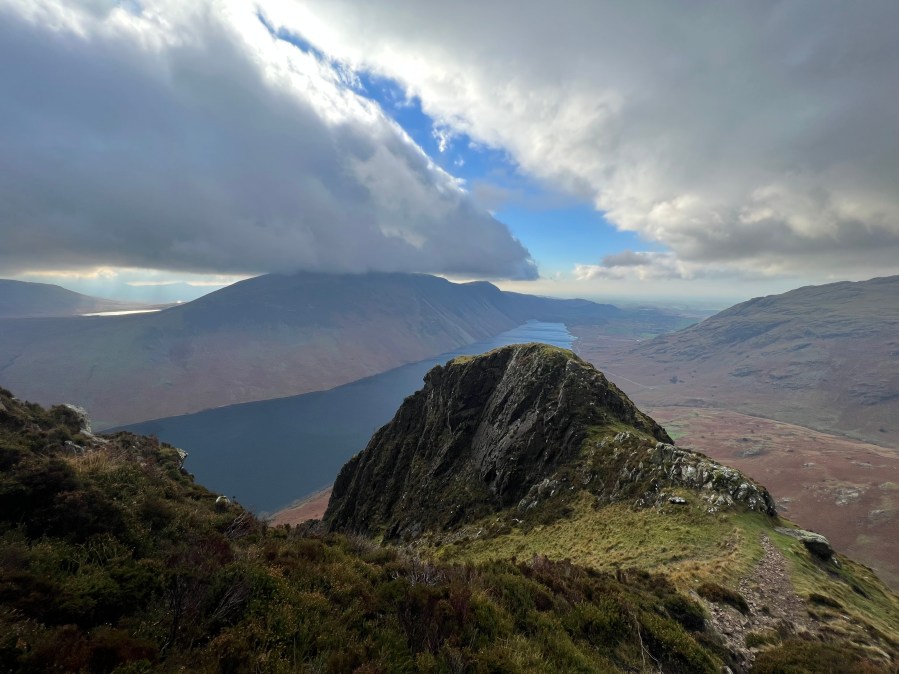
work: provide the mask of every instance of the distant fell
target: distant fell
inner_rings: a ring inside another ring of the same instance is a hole
[[[488,283],[455,283],[428,275],[374,273],[353,275],[301,273],[290,275],[267,275],[243,281],[188,303],[153,314],[95,319],[72,318],[5,322],[0,347],[0,383],[40,402],[74,401],[89,409],[99,428],[193,412],[214,407],[324,390],[454,349],[512,328],[530,319],[582,323],[631,334],[669,330],[684,324],[677,315],[658,311],[631,311],[580,300],[556,300],[503,292]]]
[[[88,313],[126,310],[140,308],[136,303],[123,302],[90,296],[71,291],[56,285],[0,279],[0,319],[9,318],[22,318],[76,316]]]
[[[860,282],[845,282],[801,288],[779,295],[753,299],[730,308],[691,327],[638,344],[628,353],[608,353],[616,371],[644,386],[633,391],[644,405],[697,404],[728,408],[842,434],[878,444],[899,447],[899,323],[899,275]]]

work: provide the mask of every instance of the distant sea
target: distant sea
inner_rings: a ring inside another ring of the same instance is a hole
[[[295,500],[331,484],[346,461],[364,448],[374,431],[389,421],[405,397],[420,389],[425,372],[459,355],[475,355],[506,345],[530,342],[540,342],[571,349],[574,338],[562,323],[530,322],[491,338],[430,359],[406,365],[326,391],[218,408],[196,413],[133,424],[124,428],[139,434],[151,434],[189,453],[185,468],[194,474],[199,483],[213,491],[234,498],[246,507],[260,514],[272,513],[288,505]]]

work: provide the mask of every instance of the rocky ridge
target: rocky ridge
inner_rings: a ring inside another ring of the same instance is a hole
[[[643,413],[604,375],[569,351],[537,344],[504,347],[478,357],[456,359],[427,373],[423,388],[405,401],[392,421],[377,432],[367,447],[344,467],[335,483],[324,521],[333,529],[383,535],[387,539],[413,538],[428,530],[446,530],[511,507],[523,513],[548,508],[584,489],[603,502],[628,502],[639,508],[687,502],[678,490],[693,490],[711,512],[740,507],[774,516],[774,503],[766,490],[736,471],[718,464],[700,454],[676,448],[664,429]]]
[[[738,506],[773,516],[777,514],[774,502],[767,490],[736,470],[722,465],[697,452],[676,447],[672,444],[664,442],[653,443],[635,433],[623,431],[610,438],[600,440],[586,450],[587,461],[581,466],[582,484],[603,502],[616,502],[635,495],[634,506],[639,507],[651,507],[669,503],[685,505],[688,499],[670,492],[678,488],[698,491],[699,498],[705,502],[709,513]],[[526,508],[537,504],[523,499]],[[604,474],[606,479],[596,480]],[[608,470],[615,465],[616,470]]]

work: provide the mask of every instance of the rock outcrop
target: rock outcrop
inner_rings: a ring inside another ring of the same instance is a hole
[[[424,387],[405,401],[391,422],[375,433],[368,446],[345,466],[337,478],[324,520],[329,528],[383,535],[387,539],[415,537],[427,530],[444,530],[511,507],[526,512],[545,502],[580,489],[593,493],[602,501],[630,501],[637,507],[656,506],[672,497],[671,489],[692,489],[713,508],[745,507],[773,514],[774,506],[767,492],[734,470],[718,465],[706,457],[674,447],[665,430],[642,412],[604,375],[569,351],[540,344],[508,346],[477,357],[458,358],[427,373]]]
[[[778,527],[776,531],[790,536],[799,540],[813,556],[823,561],[828,561],[833,559],[834,551],[830,543],[826,537],[815,532],[801,529],[792,529],[784,527]]]

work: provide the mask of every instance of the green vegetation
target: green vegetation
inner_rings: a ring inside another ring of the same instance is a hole
[[[16,400],[0,388],[0,671],[7,672],[335,672],[718,672],[737,663],[714,629],[700,596],[745,608],[733,587],[763,557],[759,538],[764,532],[790,561],[794,584],[825,621],[834,644],[824,648],[763,631],[746,635],[746,646],[760,651],[754,672],[882,672],[884,659],[894,657],[898,604],[865,569],[846,560],[825,569],[795,539],[775,532],[768,516],[736,510],[711,513],[700,500],[637,510],[621,502],[603,506],[587,491],[567,489],[557,498],[544,498],[524,522],[514,520],[515,509],[496,513],[451,532],[434,533],[411,547],[382,546],[367,537],[328,533],[320,526],[270,528],[236,504],[220,501],[183,472],[179,451],[151,439],[124,433],[101,439],[80,432],[80,415],[64,406],[48,410]]]
[[[722,586],[716,583],[706,582],[700,585],[696,590],[697,594],[707,600],[716,603],[726,604],[745,614],[749,614],[749,607],[745,599],[740,593]]]
[[[877,664],[866,658],[859,649],[843,644],[839,646],[817,642],[792,640],[759,654],[753,668],[753,674],[794,674],[817,673],[842,674],[887,674],[895,671],[892,667]]]
[[[146,672],[153,671],[236,672],[253,671],[398,672],[635,671],[652,661],[670,672],[718,672],[725,655],[704,631],[703,610],[662,576],[636,571],[611,574],[537,556],[527,562],[499,561],[457,564],[427,562],[397,548],[380,547],[367,538],[267,527],[237,505],[219,502],[181,470],[179,452],[154,440],[124,433],[102,440],[78,434],[78,415],[62,406],[48,411],[16,401],[0,390],[0,671]]]
[[[657,509],[635,509],[627,504],[619,503],[598,507],[597,498],[582,490],[573,496],[563,495],[554,499],[548,499],[522,522],[516,518],[526,516],[514,511],[485,518],[449,536],[438,536],[425,540],[439,558],[448,561],[481,561],[512,558],[525,559],[540,554],[556,559],[568,558],[579,564],[610,571],[622,568],[637,568],[663,571],[686,589],[694,589],[695,584],[709,580],[725,584],[736,580],[750,570],[763,554],[754,534],[762,519],[746,513],[708,513],[703,504],[673,505]],[[540,508],[550,509],[550,515],[540,512]],[[559,509],[568,511],[565,517],[560,516]]]

